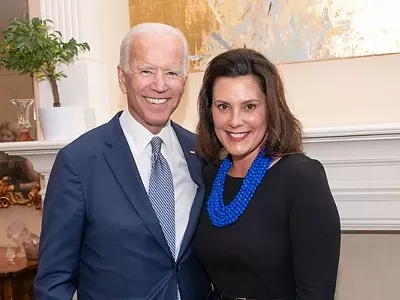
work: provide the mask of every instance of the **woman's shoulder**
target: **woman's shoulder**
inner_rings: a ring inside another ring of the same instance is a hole
[[[304,154],[294,154],[290,155],[287,155],[281,158],[282,162],[281,163],[282,168],[295,173],[298,172],[304,172],[312,170],[318,169],[323,166],[322,165],[320,161],[316,159],[310,157]]]
[[[213,181],[217,174],[219,168],[219,164],[215,164],[209,164],[204,167],[202,171],[202,178],[203,182],[206,186],[211,185],[212,185]]]
[[[304,154],[294,154],[292,155],[288,155],[282,158],[282,161],[280,165],[281,173],[285,175],[285,180],[299,184],[309,182],[314,182],[323,181],[327,180],[325,170],[322,164],[319,160],[312,158]]]
[[[205,178],[214,177],[218,171],[219,165],[214,163],[215,164],[208,164],[203,168],[202,173],[203,179]]]

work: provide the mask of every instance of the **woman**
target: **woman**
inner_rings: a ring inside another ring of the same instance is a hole
[[[5,121],[0,124],[0,142],[11,142],[16,141],[19,135],[19,132],[16,125],[13,123],[9,121]]]
[[[285,98],[283,84],[275,66],[259,53],[249,49],[237,49],[220,54],[211,61],[205,73],[202,87],[199,96],[198,151],[212,163],[203,170],[203,177],[206,191],[204,207],[195,241],[195,250],[212,283],[213,294],[209,299],[238,299],[333,300],[334,296],[340,247],[340,222],[336,206],[330,190],[322,164],[304,155],[302,151],[302,132],[300,123],[289,110]]]
[[[35,186],[40,185],[40,181],[39,174],[35,170],[31,162],[27,159],[21,156],[17,155],[10,155],[3,151],[0,151],[0,180],[4,177],[11,177],[11,182],[16,188],[16,192],[20,192],[26,197],[29,193]]]

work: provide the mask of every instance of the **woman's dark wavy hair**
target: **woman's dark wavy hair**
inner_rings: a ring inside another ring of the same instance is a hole
[[[278,157],[290,154],[298,153],[302,153],[302,128],[301,124],[291,112],[286,101],[283,83],[276,66],[272,63],[264,56],[258,52],[251,49],[241,48],[228,51],[220,54],[211,60],[205,72],[202,85],[198,99],[198,106],[199,120],[197,126],[197,150],[208,162],[215,162],[221,159],[221,155],[224,149],[223,145],[219,141],[215,133],[212,115],[213,89],[216,79],[220,77],[226,77],[233,78],[241,76],[251,76],[256,79],[261,89],[265,93],[267,101],[267,116],[265,121],[267,124],[267,130],[264,145],[268,156]]]

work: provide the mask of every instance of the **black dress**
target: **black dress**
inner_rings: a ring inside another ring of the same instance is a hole
[[[333,300],[335,289],[340,248],[340,222],[338,212],[328,184],[323,166],[317,160],[313,160],[304,155],[290,155],[284,157],[269,169],[245,211],[235,223],[223,228],[214,227],[211,223],[206,209],[206,205],[218,167],[209,165],[204,169],[203,176],[206,192],[206,199],[195,240],[195,252],[214,286],[221,292],[230,296],[254,298],[254,299]],[[224,203],[228,204],[233,200],[241,185],[243,179],[227,176],[224,188]]]

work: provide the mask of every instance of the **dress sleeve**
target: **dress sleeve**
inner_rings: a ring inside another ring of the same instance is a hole
[[[319,161],[314,160],[310,160],[306,162],[302,162],[294,173],[292,185],[292,197],[290,209],[289,228],[292,246],[292,251],[296,284],[297,296],[296,300],[333,300],[334,298],[339,257],[341,237],[340,226],[340,220],[336,206],[328,184],[327,178],[323,166]]]

